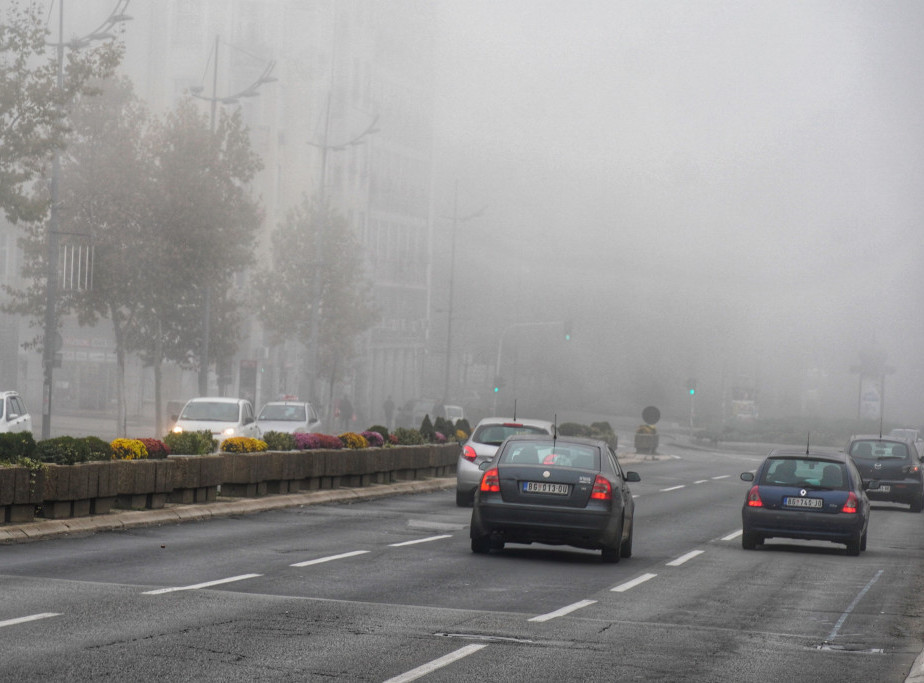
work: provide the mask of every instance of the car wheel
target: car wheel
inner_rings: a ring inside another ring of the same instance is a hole
[[[623,521],[616,535],[616,544],[612,546],[603,546],[601,554],[601,558],[604,563],[619,563],[621,556]]]
[[[742,548],[746,550],[754,550],[760,542],[758,535],[753,532],[747,531],[743,531],[742,536]]]
[[[471,549],[473,553],[480,554],[488,554],[491,548],[491,540],[489,536],[483,536],[471,539]]]
[[[862,534],[858,534],[855,538],[853,538],[847,542],[846,547],[847,555],[852,556],[857,556],[861,553],[862,538]]]
[[[866,551],[867,545],[867,537],[868,531],[864,531],[860,539],[860,551]]]
[[[913,500],[910,504],[910,511],[914,513],[920,513],[924,508],[924,492],[922,495]]]
[[[632,543],[634,528],[634,521],[630,526],[630,530],[628,538],[624,540],[621,546],[620,554],[622,558],[630,558],[632,555]]]
[[[459,507],[472,507],[473,505],[474,493],[471,494],[457,490],[456,495],[456,505]]]

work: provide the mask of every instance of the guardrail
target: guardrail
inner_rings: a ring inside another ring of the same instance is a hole
[[[160,509],[171,503],[207,503],[216,501],[219,496],[249,498],[302,491],[366,486],[397,481],[449,476],[454,473],[460,446],[455,444],[360,449],[226,453],[201,456],[171,456],[161,459],[103,461],[68,465],[49,464],[42,470],[31,470],[24,467],[0,467],[0,523],[21,523],[34,521],[36,516],[51,519],[107,514],[114,509]]]

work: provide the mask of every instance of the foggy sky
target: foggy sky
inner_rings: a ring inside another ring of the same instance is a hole
[[[495,284],[510,282],[519,305],[574,311],[575,325],[612,342],[612,354],[592,362],[647,369],[668,384],[695,375],[716,386],[723,371],[760,376],[766,398],[785,403],[808,365],[824,370],[834,411],[845,418],[856,413],[856,376],[849,373],[861,349],[878,344],[898,371],[887,379],[887,418],[924,423],[920,277],[924,166],[922,87],[924,5],[917,2],[670,2],[441,0],[438,4],[437,166],[445,187],[458,178],[461,205],[490,205],[484,219],[465,226],[467,244],[493,244],[499,257],[491,273]],[[462,296],[482,296],[472,283]]]

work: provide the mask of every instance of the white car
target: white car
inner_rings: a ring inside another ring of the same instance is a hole
[[[220,444],[226,439],[233,437],[245,437],[260,438],[261,433],[256,423],[253,406],[249,400],[229,397],[200,397],[189,400],[183,408],[173,428],[174,432],[210,431]]]
[[[257,418],[257,424],[262,434],[272,431],[291,434],[300,433],[319,433],[321,429],[321,422],[317,412],[311,403],[295,401],[276,401],[266,403],[261,410]]]
[[[32,420],[23,400],[19,393],[15,391],[1,391],[0,396],[0,433],[23,432],[32,432]]]

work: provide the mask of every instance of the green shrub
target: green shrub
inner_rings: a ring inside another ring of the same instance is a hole
[[[210,431],[206,430],[195,432],[181,432],[171,433],[164,437],[164,442],[172,454],[179,455],[206,455],[215,452],[218,446],[217,440],[213,439]]]
[[[112,459],[112,449],[109,443],[98,437],[92,436],[82,438],[86,444],[89,451],[89,457],[91,461],[106,461]]]
[[[68,436],[63,436],[39,441],[36,445],[35,458],[41,462],[65,465],[71,465],[77,463],[90,461],[92,457],[92,452],[89,445],[85,439],[80,439]]]
[[[462,418],[455,422],[455,431],[463,431],[466,435],[471,434],[472,430],[469,422],[466,418]]]
[[[593,432],[591,428],[582,424],[571,422],[566,422],[558,425],[558,434],[562,436],[587,437],[591,437]]]
[[[423,417],[420,427],[418,431],[425,441],[432,441],[434,438],[435,430],[428,414]]]
[[[294,435],[289,433],[274,431],[269,431],[262,435],[262,440],[266,443],[269,450],[276,451],[287,451],[296,449],[296,441]]]
[[[394,435],[399,445],[417,445],[425,443],[425,440],[420,431],[413,429],[399,428],[395,430]]]
[[[17,433],[4,433],[0,434],[0,462],[13,462],[21,458],[30,458],[34,457],[36,446],[34,439],[31,432],[19,432]]]

